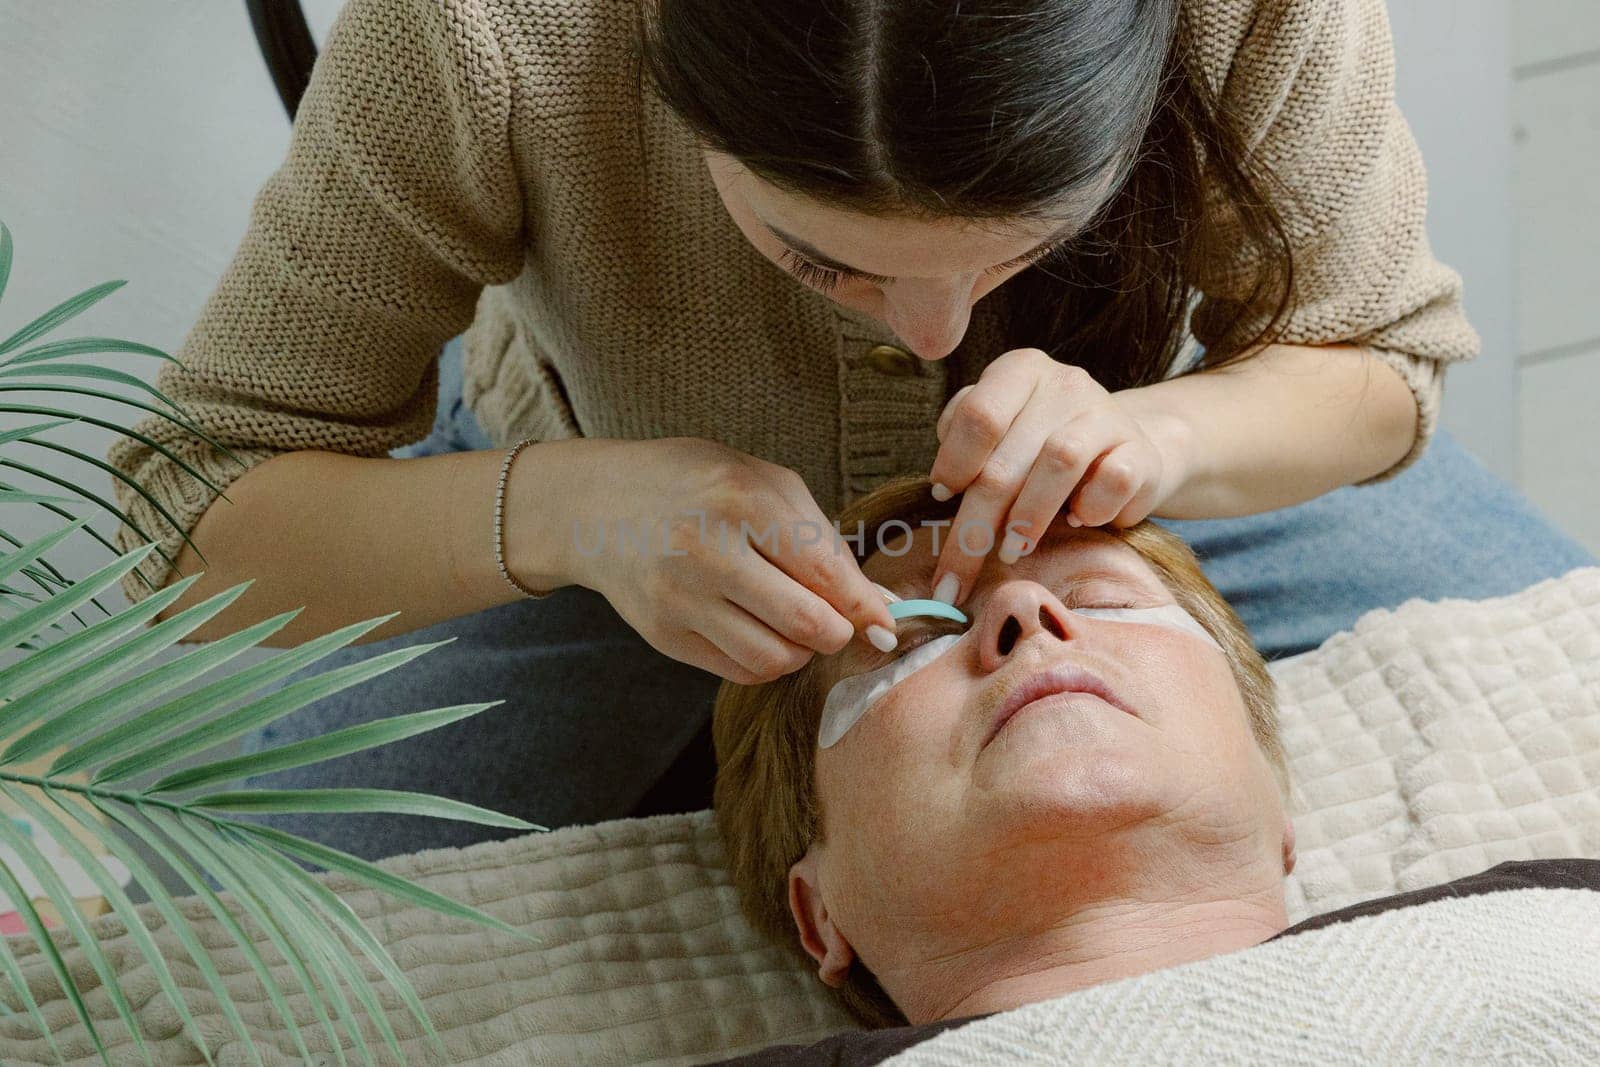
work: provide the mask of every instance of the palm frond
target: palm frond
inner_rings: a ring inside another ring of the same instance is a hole
[[[51,331],[95,304],[126,284],[123,279],[99,284],[57,305],[0,342],[0,355],[12,351]]]
[[[155,347],[119,339],[102,337],[82,337],[38,345],[0,360],[0,366],[12,366],[86,354],[122,353],[155,357],[182,367],[181,362],[167,352]]]
[[[89,877],[123,923],[156,974],[158,983],[201,1048],[208,1063],[212,1062],[209,1052],[199,1038],[200,1032],[166,964],[132,902],[107,870],[57,816],[29,796],[26,789],[0,782],[0,794],[22,811],[60,846]]]
[[[126,855],[117,832],[129,833],[167,861],[192,888],[208,874],[243,908],[243,918],[281,953],[337,1057],[346,1045],[370,1063],[375,1040],[388,1047],[398,1042],[389,1019],[373,1017],[379,1005],[360,981],[353,953],[371,959],[414,1016],[422,1010],[414,990],[371,932],[357,933],[320,884],[285,875],[305,862],[344,872],[409,904],[520,935],[513,927],[324,846],[235,816],[273,812],[400,812],[524,830],[544,829],[527,821],[447,798],[378,789],[221,789],[219,785],[365,750],[464,720],[495,705],[473,704],[401,715],[255,753],[182,768],[176,764],[329,695],[403,665],[437,645],[401,648],[270,688],[384,622],[371,619],[284,651],[242,670],[174,697],[173,692],[263,641],[293,616],[288,612],[151,665],[151,661],[237,600],[245,585],[220,592],[148,628],[131,625],[119,613],[0,672],[0,692],[11,698],[0,709],[0,796],[13,797],[52,838],[71,820],[103,844],[99,852]],[[111,580],[146,556],[140,548],[42,604],[7,621],[13,636],[34,631],[71,599]],[[83,929],[72,931],[109,991],[116,978]],[[18,831],[0,826],[0,837],[28,861],[30,875],[44,857],[24,846]],[[22,773],[17,766],[66,747],[43,774]],[[140,882],[150,898],[170,904],[158,879]],[[109,822],[85,817],[81,803],[118,816]],[[72,903],[58,883],[49,894],[58,910]],[[166,996],[175,994],[159,964],[151,961]],[[154,941],[133,933],[136,948],[149,955]],[[147,618],[154,614],[144,601],[125,612]],[[170,907],[161,910],[170,925],[180,921]],[[48,546],[48,536],[26,547],[31,552]],[[90,854],[67,846],[81,864]],[[107,893],[114,910],[126,899]],[[182,939],[192,954],[196,936]],[[422,1031],[437,1041],[430,1023]]]
[[[14,248],[12,236],[8,228],[4,223],[0,221],[0,299],[2,299],[8,283],[12,265]]]
[[[368,1064],[381,1047],[404,1060],[399,1036],[375,994],[365,963],[390,985],[435,1052],[444,1046],[404,972],[347,903],[307,870],[307,865],[339,873],[402,903],[521,938],[530,936],[498,919],[337,850],[243,817],[269,812],[398,812],[526,830],[545,828],[459,801],[402,791],[363,789],[280,790],[236,787],[247,778],[316,763],[417,736],[481,713],[500,702],[467,704],[395,716],[244,756],[213,750],[323,698],[398,668],[446,641],[403,648],[303,677],[295,677],[394,617],[363,620],[212,679],[289,622],[297,612],[286,612],[190,649],[176,646],[239,600],[248,581],[162,618],[195,585],[197,574],[156,590],[138,568],[153,552],[172,560],[130,516],[81,482],[18,460],[19,445],[46,451],[122,483],[189,540],[186,532],[153,492],[95,456],[46,437],[71,421],[126,435],[148,446],[217,494],[223,491],[190,462],[141,430],[55,405],[13,402],[21,394],[50,391],[68,403],[109,400],[166,420],[244,466],[158,387],[122,370],[72,360],[110,352],[178,361],[154,347],[105,337],[45,338],[123,285],[114,281],[85,290],[0,339],[0,415],[33,416],[31,424],[0,433],[0,467],[47,484],[47,490],[0,481],[0,504],[43,509],[64,523],[27,543],[0,529],[0,682],[0,797],[83,871],[125,929],[190,1038],[212,1057],[160,942],[172,938],[191,959],[231,1029],[261,1065],[250,1030],[195,926],[177,905],[156,864],[202,900],[213,926],[231,938],[263,990],[302,1059],[315,1061],[307,1037],[318,1031],[339,1064],[348,1063],[347,1047]],[[95,1021],[36,900],[47,900],[101,986],[145,1064],[153,1054],[109,956],[95,940],[62,874],[22,825],[0,816],[0,887],[40,947],[39,957],[105,1062],[112,1062],[110,1023]],[[108,550],[112,561],[72,581],[45,557],[80,530]],[[62,1053],[28,984],[30,973],[0,938],[0,972],[57,1059]],[[150,543],[125,554],[66,507],[82,502],[120,521]],[[136,605],[110,611],[97,598],[132,573],[152,591]],[[164,922],[151,925],[102,858],[116,859]],[[14,255],[11,233],[0,222],[0,297],[4,296]],[[276,974],[257,946],[269,942],[284,964]],[[88,625],[76,613],[90,603],[106,617]]]

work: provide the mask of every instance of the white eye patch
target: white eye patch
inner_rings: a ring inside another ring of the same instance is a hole
[[[1193,634],[1221,651],[1221,647],[1211,633],[1181,606],[1174,603],[1151,607],[1131,608],[1093,608],[1071,609],[1080,614],[1116,621],[1164,626]]]
[[[828,748],[836,743],[893,687],[942,656],[970,634],[970,630],[961,634],[947,634],[930,640],[881,667],[840,680],[829,691],[820,720],[818,748]],[[1199,637],[1220,650],[1220,646],[1208,631],[1178,604],[1169,604],[1146,608],[1093,608],[1071,609],[1080,614],[1114,621],[1161,626],[1186,632]]]
[[[909,676],[939,658],[967,634],[948,634],[929,640],[902,656],[879,668],[842,679],[831,688],[825,702],[820,724],[818,742],[820,748],[830,748],[889,690]]]

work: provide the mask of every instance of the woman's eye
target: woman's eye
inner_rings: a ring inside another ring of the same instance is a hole
[[[842,278],[840,272],[819,266],[799,256],[789,249],[783,248],[779,256],[781,264],[802,282],[825,292],[830,291],[838,285]]]

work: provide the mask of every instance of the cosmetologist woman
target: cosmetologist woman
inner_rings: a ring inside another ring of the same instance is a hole
[[[1411,597],[1501,595],[1590,560],[1436,428],[1447,366],[1477,353],[1456,275],[1429,252],[1423,162],[1393,98],[1392,51],[1383,0],[350,0],[331,32],[295,121],[288,157],[259,193],[242,244],[160,385],[245,462],[243,468],[165,421],[141,425],[228,490],[225,502],[139,441],[120,440],[111,456],[188,527],[206,562],[146,502],[123,489],[119,502],[177,564],[153,556],[143,572],[154,584],[206,570],[178,608],[250,577],[254,588],[196,635],[204,640],[303,604],[273,642],[287,645],[361,619],[400,613],[316,669],[429,638],[456,641],[273,726],[246,747],[310,735],[382,715],[503,697],[505,705],[431,735],[269,780],[274,784],[362,784],[454,795],[551,826],[628,815],[685,748],[703,748],[716,683],[773,678],[857,639],[888,645],[894,621],[849,554],[813,532],[850,498],[896,475],[921,474],[963,498],[957,524],[988,531],[1007,562],[1062,509],[1087,526],[1163,520],[1188,541],[1269,657],[1311,649],[1365,611]],[[504,831],[401,817],[310,818],[289,827],[367,857],[458,843]],[[936,591],[958,603],[984,557],[948,539]],[[742,525],[779,538],[737,553],[713,533]],[[643,551],[615,535],[645,529],[672,551]]]

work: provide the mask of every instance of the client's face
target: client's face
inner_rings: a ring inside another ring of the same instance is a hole
[[[828,981],[842,981],[850,956],[860,956],[906,1013],[911,972],[940,959],[981,970],[990,945],[1122,914],[1136,928],[1143,905],[1262,894],[1278,908],[1293,843],[1272,770],[1255,741],[1226,655],[1204,638],[1173,626],[1078,615],[1072,608],[1156,607],[1176,601],[1140,553],[1106,531],[1074,529],[1059,521],[1033,553],[1006,567],[990,556],[964,609],[968,625],[921,617],[900,622],[900,648],[885,655],[858,641],[825,664],[827,682],[875,668],[936,636],[966,632],[945,654],[890,689],[837,743],[816,752],[816,784],[824,815],[824,836],[791,871],[791,903],[805,943]],[[866,575],[906,599],[926,597],[935,561],[932,528],[918,528],[904,555],[876,554],[863,566]]]

